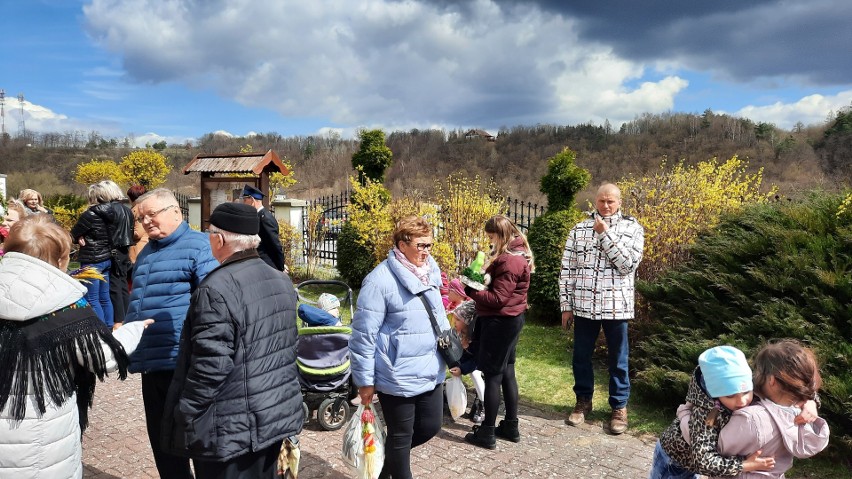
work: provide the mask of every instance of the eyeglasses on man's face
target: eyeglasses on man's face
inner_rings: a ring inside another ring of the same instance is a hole
[[[224,243],[224,236],[221,231],[219,231],[207,228],[204,232],[211,236],[215,235],[219,235],[222,239]]]
[[[170,205],[163,208],[152,213],[150,213],[140,216],[136,217],[136,222],[141,223],[152,220],[160,214],[169,209],[175,207],[175,205]]]

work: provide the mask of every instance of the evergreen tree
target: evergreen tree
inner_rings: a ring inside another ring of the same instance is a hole
[[[844,209],[838,196],[814,193],[801,202],[753,205],[735,216],[726,217],[715,231],[699,238],[691,250],[691,259],[660,277],[654,283],[638,282],[638,289],[649,302],[654,321],[641,324],[644,336],[633,355],[634,364],[639,371],[634,391],[646,398],[673,407],[684,397],[688,380],[701,352],[714,345],[731,344],[752,355],[767,339],[796,338],[814,349],[820,359],[823,381],[821,415],[831,422],[833,436],[848,447],[852,427],[852,315],[852,212]]]
[[[385,143],[385,137],[384,132],[380,129],[375,130],[362,130],[359,132],[360,144],[359,150],[352,155],[352,166],[358,171],[359,181],[363,185],[365,177],[380,183],[384,182],[386,170],[392,165],[392,153]]]
[[[569,233],[581,214],[574,206],[576,194],[590,182],[590,173],[575,164],[576,154],[567,147],[559,153],[549,159],[547,173],[541,178],[540,189],[548,198],[548,211],[543,215],[535,219],[529,231],[529,242],[535,259],[536,271],[532,276],[528,296],[533,317],[544,320],[560,320],[558,281],[561,268],[561,257]]]

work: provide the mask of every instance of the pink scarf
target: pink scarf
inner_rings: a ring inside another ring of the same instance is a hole
[[[421,266],[417,266],[408,260],[402,252],[396,247],[394,247],[393,251],[396,258],[405,268],[413,273],[421,282],[425,286],[429,286],[429,277],[430,267],[428,262]]]

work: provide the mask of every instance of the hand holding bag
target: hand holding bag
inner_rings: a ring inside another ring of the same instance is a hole
[[[371,406],[361,404],[347,424],[344,432],[342,453],[345,461],[354,469],[356,479],[377,479],[382,469],[384,458],[385,431],[381,420],[372,410]]]
[[[460,338],[456,330],[452,328],[442,331],[438,325],[431,307],[422,292],[417,295],[423,303],[431,321],[437,340],[437,348],[447,366],[451,368],[458,366],[463,353],[463,349]]]

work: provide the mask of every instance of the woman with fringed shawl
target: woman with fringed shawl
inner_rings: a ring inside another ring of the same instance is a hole
[[[65,272],[69,261],[71,237],[47,215],[32,215],[22,219],[13,226],[5,243],[6,254],[0,262],[0,478],[22,478],[41,477],[82,478],[81,435],[87,424],[87,412],[92,403],[96,378],[101,379],[118,369],[120,378],[125,378],[129,354],[136,348],[146,322],[120,327],[114,334],[99,319],[85,300],[86,287]]]

